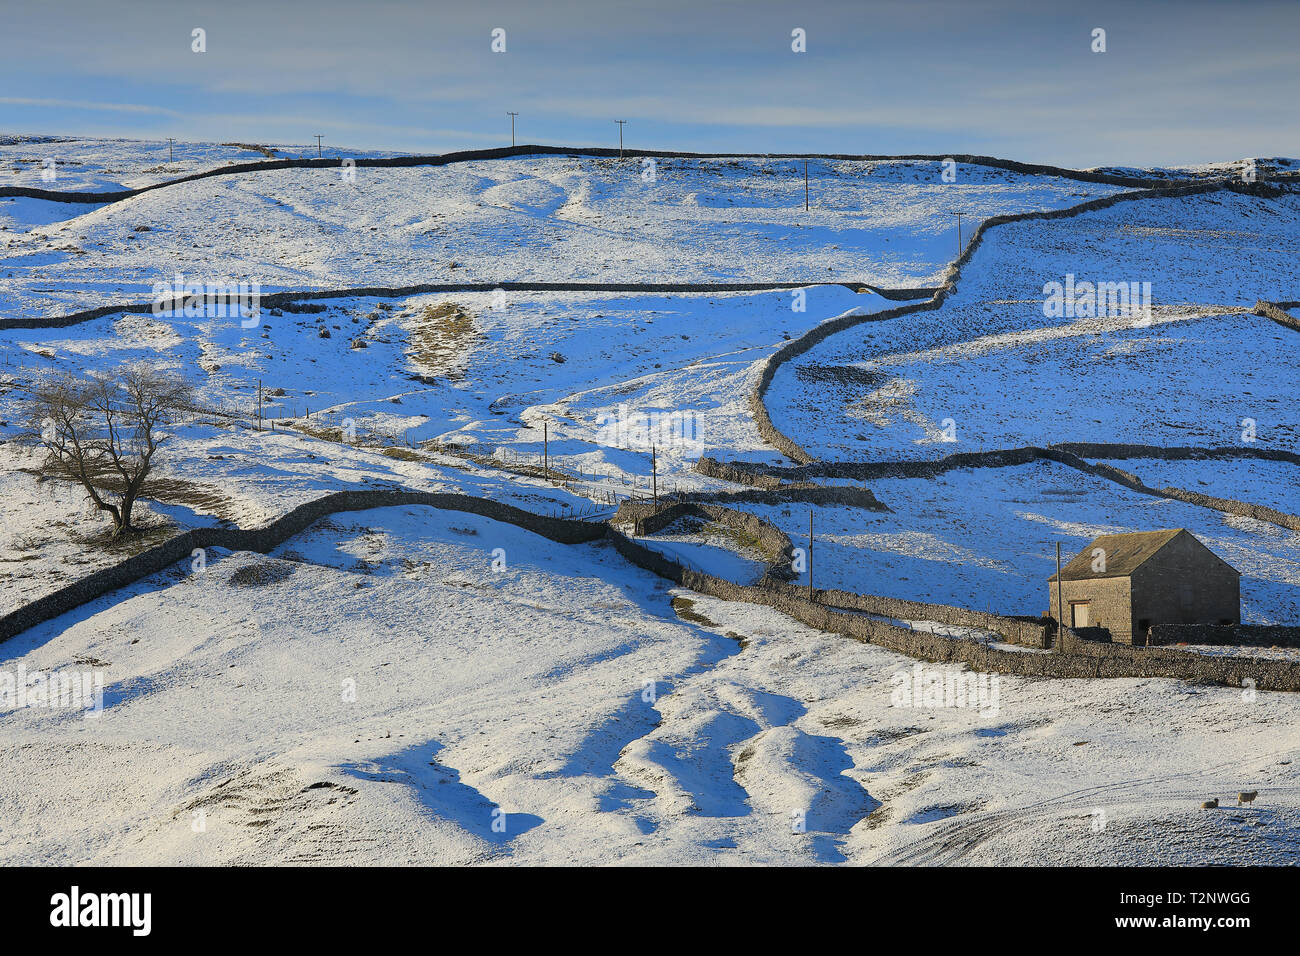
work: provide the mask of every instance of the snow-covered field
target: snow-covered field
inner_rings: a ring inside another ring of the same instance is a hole
[[[1290,514],[1300,514],[1300,469],[1292,463],[1252,459],[1221,459],[1175,460],[1140,458],[1098,460],[1137,476],[1148,486],[1155,488],[1176,487],[1214,496],[1246,501]]]
[[[59,191],[109,191],[139,188],[232,164],[275,159],[316,158],[317,145],[202,143],[85,138],[72,136],[0,136],[0,186],[16,186]],[[397,154],[380,150],[343,148],[326,144],[321,154],[325,157],[379,158]]]
[[[953,345],[887,355],[857,366],[880,377],[876,388],[848,398],[842,414],[868,437],[869,457],[891,459],[917,457],[917,451],[946,454],[956,450],[1042,446],[1062,441],[1093,441],[1210,447],[1239,444],[1244,422],[1253,422],[1257,440],[1265,447],[1300,450],[1300,422],[1295,415],[1297,334],[1244,311],[1210,317],[1179,309],[1148,326],[1133,328],[1130,320],[1104,319],[1014,333],[993,334]],[[942,423],[948,418],[952,423],[946,436]]]
[[[627,566],[605,546],[565,548],[483,519],[414,508],[338,515],[270,556],[215,555],[202,573],[162,575],[1,646],[5,667],[97,669],[105,677],[103,714],[34,708],[3,715],[7,745],[0,777],[4,862],[215,864],[503,863],[800,864],[831,862],[1076,863],[1300,862],[1300,794],[1292,772],[1300,696],[1265,694],[1246,704],[1239,689],[1190,687],[1169,681],[1058,682],[999,677],[979,710],[893,706],[895,690],[916,673],[906,657],[801,627],[774,612],[690,596],[689,620],[675,616],[666,584]],[[1251,808],[1206,814],[1199,802],[1245,789],[1261,793]],[[505,549],[506,567],[492,571],[494,548]]]
[[[825,286],[807,290],[804,312],[792,311],[790,293],[660,296],[522,293],[494,309],[491,295],[457,295],[467,321],[455,326],[426,314],[449,300],[438,295],[398,301],[348,299],[327,304],[325,312],[263,315],[265,328],[243,329],[238,318],[131,315],[98,319],[61,330],[12,330],[0,338],[0,432],[11,440],[0,444],[8,535],[0,538],[0,575],[9,574],[8,606],[64,585],[69,562],[81,571],[121,557],[50,538],[47,523],[87,519],[87,534],[100,523],[79,506],[80,494],[34,481],[37,456],[17,440],[27,426],[24,404],[39,377],[142,360],[186,376],[196,387],[201,405],[213,411],[176,431],[156,474],[171,493],[152,507],[181,528],[215,518],[255,528],[303,502],[340,488],[399,484],[422,490],[455,490],[503,497],[535,510],[570,514],[651,490],[652,443],[663,491],[720,486],[690,470],[702,454],[771,461],[780,457],[762,442],[745,404],[759,358],[822,319],[855,309],[870,312],[893,304],[877,296]],[[540,466],[547,452],[552,469],[577,480],[585,497],[459,459],[422,451],[414,462],[411,447],[429,439],[470,448],[510,465]],[[649,428],[651,416],[674,416],[688,426],[677,441],[672,428]],[[259,382],[264,430],[254,430]],[[339,443],[347,427],[355,444]],[[368,347],[350,348],[359,337]]]
[[[1007,225],[992,231],[962,275],[957,292],[940,309],[858,326],[823,342],[779,370],[767,395],[773,423],[817,458],[876,459],[939,457],[953,451],[1070,441],[1127,442],[1163,445],[1239,445],[1243,419],[1254,419],[1258,439],[1264,447],[1300,448],[1294,405],[1297,364],[1297,333],[1246,312],[1260,298],[1286,300],[1300,284],[1300,239],[1293,226],[1300,196],[1272,199],[1212,194],[1198,197],[1133,201],[1068,219]],[[1151,316],[1045,316],[1045,283],[1065,283],[1068,275],[1080,282],[1151,283]]]
[[[928,479],[886,479],[873,482],[870,488],[892,511],[877,512],[854,508],[819,506],[815,514],[814,571],[817,586],[959,606],[997,613],[1038,615],[1049,611],[1048,577],[1055,572],[1055,542],[1061,542],[1063,556],[1072,557],[1098,535],[1165,528],[1186,528],[1241,572],[1242,619],[1253,624],[1289,624],[1300,620],[1300,534],[1267,523],[1134,492],[1113,483],[1052,462],[1038,462],[1022,466],[956,470]],[[747,509],[773,522],[799,544],[807,543],[808,507],[792,505],[746,505]]]
[[[433,167],[352,170],[294,169],[223,176],[170,187],[106,207],[0,199],[0,315],[61,314],[113,301],[149,301],[154,282],[171,282],[177,272],[194,281],[257,281],[264,291],[406,285],[437,282],[572,281],[638,282],[853,281],[888,287],[933,285],[957,250],[956,221],[948,209],[961,207],[965,234],[988,215],[1062,207],[1115,192],[1115,187],[966,166],[945,184],[940,163],[813,161],[809,166],[811,211],[805,212],[802,162],[659,159],[649,182],[642,161],[540,155]]]
[[[1106,863],[1300,862],[1300,792],[1292,772],[1300,697],[1149,680],[1053,681],[998,677],[996,705],[979,710],[894,705],[912,659],[804,627],[768,609],[707,599],[632,567],[606,544],[565,547],[480,517],[391,507],[326,519],[268,555],[212,553],[204,570],[182,565],[0,643],[0,673],[71,668],[103,675],[103,715],[37,707],[0,713],[0,862],[167,863]],[[252,279],[268,290],[467,281],[808,281],[805,290],[731,294],[483,293],[323,300],[307,310],[268,310],[248,329],[235,317],[119,314],[57,330],[0,330],[0,614],[180,529],[222,522],[253,529],[331,490],[391,487],[472,493],[541,513],[603,519],[626,497],[736,488],[692,471],[699,457],[772,463],[785,460],[760,437],[747,402],[764,358],[824,320],[897,306],[881,296],[811,283],[852,280],[890,287],[933,285],[958,251],[951,209],[961,207],[965,236],[987,215],[1073,205],[1113,188],[966,166],[949,185],[933,162],[810,163],[812,210],[803,212],[802,162],[659,159],[649,181],[640,162],[540,156],[435,168],[282,171],[219,177],[104,206],[0,199],[0,317],[51,314],[148,297],[154,281]],[[1258,299],[1296,299],[1296,198],[1217,196],[1127,203],[1082,217],[994,229],[942,309],[840,332],[778,371],[767,401],[776,426],[821,459],[874,460],[1056,441],[1234,445],[1248,416],[1262,446],[1298,449],[1293,332],[1245,312]],[[1055,541],[1075,550],[1099,533],[1185,526],[1241,570],[1246,620],[1300,624],[1300,536],[1271,525],[1138,494],[1058,465],[1037,464],[871,483],[891,512],[817,507],[816,584],[1014,614],[1042,612]],[[112,548],[76,488],[35,478],[26,400],[41,377],[142,361],[188,378],[204,410],[172,433],[141,505],[146,541]],[[155,143],[14,140],[0,143],[0,184],[110,190],[261,156],[242,148],[179,143],[173,165]],[[1278,463],[1114,461],[1145,479],[1298,511],[1295,467]],[[1043,317],[1042,284],[1066,277],[1153,283],[1154,322]],[[746,583],[762,575],[761,555],[709,522],[681,522],[643,542],[697,567]],[[806,505],[743,505],[805,543]],[[1206,814],[1200,801],[1258,788],[1253,807]],[[64,157],[54,184],[39,179],[48,157]],[[957,442],[937,439],[951,417]]]

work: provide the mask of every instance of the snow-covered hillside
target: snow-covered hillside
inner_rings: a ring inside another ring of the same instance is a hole
[[[965,235],[984,217],[1018,211],[1057,208],[1116,192],[1116,187],[965,165],[946,183],[941,163],[812,161],[809,169],[811,210],[804,211],[804,164],[793,161],[657,159],[650,182],[640,159],[533,156],[434,167],[276,170],[218,177],[172,186],[101,208],[24,199],[0,200],[0,237],[6,262],[0,276],[0,315],[59,314],[114,301],[149,301],[152,286],[181,274],[191,281],[257,281],[264,291],[409,285],[428,282],[579,281],[632,282],[854,281],[889,287],[933,285],[957,250],[956,210],[962,210]]]
[[[1072,218],[1011,224],[992,229],[963,273],[956,293],[938,310],[860,326],[830,338],[779,370],[767,397],[775,425],[817,457],[830,459],[936,457],[960,450],[1058,442],[1128,442],[1162,445],[1237,444],[1244,417],[1256,420],[1259,441],[1278,448],[1300,448],[1294,407],[1297,334],[1265,319],[1242,312],[1261,300],[1289,300],[1300,286],[1300,236],[1294,228],[1300,197],[1202,196],[1125,202]],[[1046,314],[1044,286],[1066,283],[1068,275],[1081,282],[1149,283],[1152,309],[1130,315]],[[953,420],[948,433],[957,443],[944,441],[944,419]]]
[[[993,675],[997,701],[982,709],[900,705],[898,684],[959,673],[804,626],[770,609],[699,596],[630,564],[607,543],[564,546],[487,518],[414,506],[333,515],[266,554],[215,552],[102,597],[0,644],[0,674],[73,668],[102,676],[104,713],[46,708],[0,710],[0,859],[7,863],[1228,863],[1300,863],[1300,787],[1294,775],[1300,696],[1152,679],[1052,680]],[[369,487],[462,492],[544,514],[604,521],[624,499],[746,489],[694,471],[697,460],[789,465],[754,423],[754,390],[775,350],[839,316],[871,317],[904,302],[826,282],[935,286],[959,252],[953,212],[963,211],[963,238],[991,215],[1069,207],[1117,188],[964,165],[948,184],[938,163],[810,161],[810,211],[803,210],[803,162],[729,159],[632,160],[534,156],[431,167],[282,170],[213,177],[105,205],[0,198],[0,615],[182,530],[219,524],[255,529],[328,492]],[[1300,300],[1298,197],[1220,193],[1129,201],[1074,217],[992,228],[940,308],[851,326],[779,367],[763,399],[776,429],[824,463],[935,459],[955,452],[1065,442],[1222,446],[1252,443],[1298,452],[1296,332],[1249,312],[1257,299]],[[1300,531],[1145,494],[1054,462],[869,481],[886,510],[785,500],[735,503],[804,545],[812,511],[818,586],[1018,615],[1045,611],[1055,543],[1072,553],[1100,533],[1184,526],[1240,570],[1246,621],[1300,625]],[[37,382],[132,361],[179,374],[193,385],[200,409],[169,436],[140,506],[145,538],[112,545],[75,485],[38,478],[29,399]],[[263,291],[508,281],[809,283],[777,292],[474,292],[386,297],[348,295],[265,310],[256,319],[132,310],[57,329],[5,329],[3,321],[139,300],[178,273],[190,280],[256,280]],[[146,184],[259,155],[233,146],[177,144],[175,164],[157,143],[19,139],[0,143],[0,184],[94,191]],[[1153,487],[1170,485],[1300,514],[1300,470],[1288,461],[1112,459]],[[684,520],[638,539],[659,552],[744,584],[767,569],[752,541],[708,521]],[[1043,285],[1067,280],[1151,283],[1150,316],[1049,316]],[[1254,806],[1207,814],[1202,800],[1258,788]],[[912,619],[901,624],[982,641],[998,635]],[[41,181],[43,159],[59,156],[59,180]]]
[[[1139,680],[1086,683],[999,678],[984,710],[892,706],[894,692],[914,662],[884,650],[807,629],[772,611],[699,598],[629,567],[603,545],[566,548],[484,519],[417,508],[338,515],[272,555],[215,555],[204,571],[154,578],[0,646],[4,665],[55,670],[91,658],[106,677],[102,715],[34,708],[2,715],[8,741],[0,781],[5,863],[291,864],[438,863],[862,864],[884,859],[936,863],[1197,863],[1211,853],[1221,862],[1295,864],[1300,807],[1292,766],[1300,696],[1267,694],[1246,705],[1239,690]],[[1250,787],[1261,795],[1248,809],[1206,815],[1200,801]],[[505,569],[492,570],[496,548],[505,550]]]
[[[872,594],[882,594],[1014,615],[1038,615],[1049,611],[1048,577],[1054,573],[1054,543],[1059,541],[1066,556],[1075,554],[1100,535],[1163,528],[1186,528],[1241,572],[1242,620],[1262,624],[1285,624],[1300,620],[1300,534],[1257,520],[1227,516],[1209,509],[1141,494],[1049,461],[1016,467],[955,470],[932,478],[884,479],[871,482],[871,489],[892,511],[883,513],[842,507],[816,509],[818,586]],[[793,538],[806,542],[808,507],[757,504],[746,508],[774,522]],[[1293,487],[1285,505],[1293,511],[1298,500]]]

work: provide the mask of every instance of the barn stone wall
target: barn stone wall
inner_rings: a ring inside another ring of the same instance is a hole
[[[1071,612],[1071,602],[1089,601],[1089,628],[1103,628],[1109,631],[1111,641],[1126,644],[1133,644],[1133,620],[1130,613],[1130,583],[1127,577],[1113,577],[1079,580],[1064,580],[1061,585],[1061,614],[1067,626],[1074,626],[1074,621]],[[1057,615],[1057,585],[1055,581],[1048,581],[1049,615],[1055,619]]]
[[[1144,635],[1141,623],[1182,625],[1201,624],[1240,624],[1240,575],[1189,534],[1180,534],[1135,569],[1132,575],[1134,635]]]

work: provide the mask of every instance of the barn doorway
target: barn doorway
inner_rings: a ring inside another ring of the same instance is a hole
[[[1071,626],[1076,629],[1081,628],[1085,628],[1090,626],[1090,602],[1071,602]]]

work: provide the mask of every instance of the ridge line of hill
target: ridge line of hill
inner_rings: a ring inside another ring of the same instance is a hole
[[[1202,181],[1192,175],[1180,180],[1132,177],[969,154],[901,154],[897,155],[810,153],[703,153],[648,149],[522,145],[518,146],[455,151],[442,154],[352,158],[278,159],[234,163],[130,189],[111,191],[67,191],[18,186],[0,186],[0,197],[20,197],[72,203],[111,204],[167,187],[224,175],[298,168],[338,168],[343,159],[351,159],[357,168],[394,168],[443,165],[535,155],[580,156],[596,158],[644,158],[789,160],[794,159],[876,162],[899,161],[943,162],[947,160],[1032,175],[1046,175],[1086,182],[1140,188]]]

